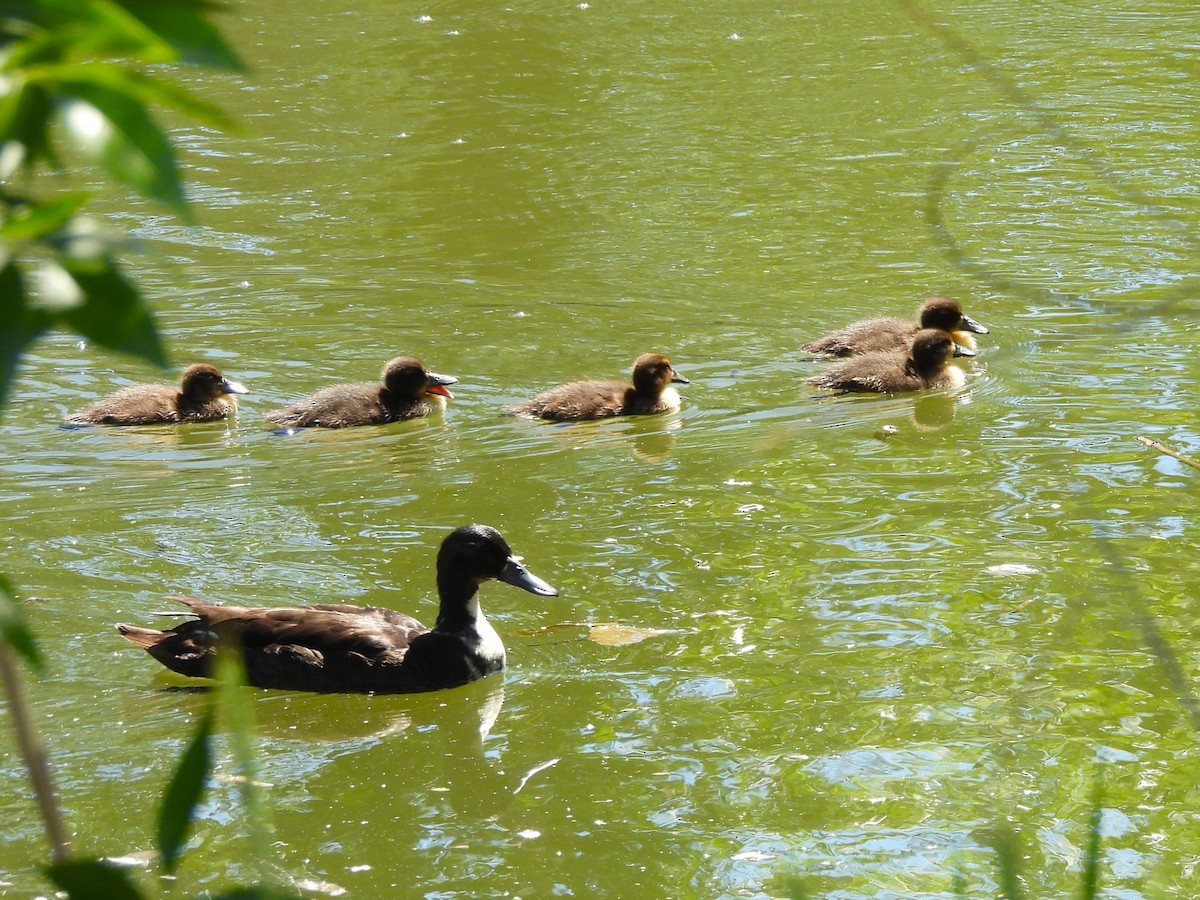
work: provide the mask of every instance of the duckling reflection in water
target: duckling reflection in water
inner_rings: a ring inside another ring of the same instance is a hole
[[[334,385],[323,389],[287,407],[271,411],[264,416],[268,422],[287,428],[318,427],[333,428],[383,424],[427,416],[434,412],[444,412],[452,395],[445,385],[457,383],[457,378],[430,372],[421,361],[413,357],[402,356],[390,360],[383,369],[380,382],[370,382]]]
[[[217,367],[204,363],[195,363],[185,370],[179,388],[163,384],[135,385],[124,388],[67,417],[66,422],[71,425],[94,424],[122,426],[212,421],[225,419],[237,406],[233,395],[249,393],[240,383],[227,379]]]
[[[917,322],[893,317],[880,317],[865,319],[844,327],[806,345],[802,349],[807,352],[842,357],[855,356],[873,352],[900,351],[907,349],[917,332],[923,329],[938,329],[948,333],[956,343],[970,350],[976,350],[976,343],[972,333],[987,334],[989,330],[966,315],[957,301],[947,297],[930,297],[920,307]]]
[[[938,329],[924,329],[915,336],[907,352],[879,352],[866,354],[837,363],[821,374],[808,378],[807,382],[818,387],[843,392],[865,392],[888,393],[940,388],[956,388],[965,385],[965,373],[950,364],[950,358],[975,356],[974,352],[955,343],[946,332]]]
[[[517,416],[563,422],[602,419],[617,416],[656,414],[678,409],[682,402],[672,383],[688,384],[688,379],[676,372],[667,356],[656,353],[647,353],[638,357],[633,366],[632,384],[616,380],[597,380],[566,383],[536,396],[528,401],[506,408],[508,413]]]
[[[437,556],[437,583],[440,605],[436,624],[431,630],[410,616],[383,608],[328,604],[288,608],[243,608],[178,597],[196,618],[165,631],[120,624],[117,631],[170,669],[186,676],[207,677],[221,641],[240,648],[249,683],[258,687],[331,693],[404,693],[436,690],[464,684],[503,670],[506,660],[505,647],[479,607],[478,590],[483,581],[496,579],[541,596],[557,596],[556,590],[528,571],[493,527],[474,525],[459,528],[444,539]]]

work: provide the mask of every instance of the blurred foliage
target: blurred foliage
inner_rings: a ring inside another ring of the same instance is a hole
[[[184,217],[188,215],[185,190],[171,141],[154,114],[161,109],[216,127],[229,127],[230,121],[211,104],[164,78],[165,64],[194,63],[239,70],[241,63],[208,18],[219,7],[203,0],[0,0],[0,411],[6,401],[21,355],[34,340],[52,328],[66,328],[95,344],[166,366],[166,353],[145,300],[115,260],[123,239],[83,212],[92,194],[73,185],[95,179],[95,171]],[[55,856],[44,872],[61,896],[76,900],[138,900],[146,895],[127,872],[105,859],[75,859],[66,842],[53,840],[61,828],[61,813],[19,682],[14,655],[42,674],[46,669],[11,584],[0,575],[0,655],[9,705],[30,775]],[[222,683],[181,757],[165,793],[158,820],[158,846],[165,873],[174,873],[212,770],[214,718],[222,708],[243,779],[253,782],[252,729],[237,665],[223,668]],[[265,870],[264,814],[250,793],[244,795],[259,869]],[[292,896],[264,879],[264,886],[234,887],[225,898],[270,898]]]
[[[39,673],[44,672],[44,663],[31,633],[21,614],[17,598],[9,581],[0,574],[0,643],[10,647]]]
[[[206,780],[212,767],[211,742],[214,714],[211,704],[201,719],[194,735],[181,756],[175,772],[164,794],[158,821],[158,847],[163,866],[167,873],[173,874],[178,864],[194,813],[202,797]]]
[[[163,77],[164,63],[200,63],[238,70],[240,62],[207,17],[218,7],[203,0],[0,0],[0,326],[0,408],[7,396],[21,352],[41,334],[54,327],[70,329],[91,342],[165,366],[167,357],[152,317],[135,285],[122,272],[115,257],[122,240],[82,212],[91,195],[83,190],[61,191],[69,162],[100,170],[113,181],[186,216],[187,204],[178,162],[167,134],[155,118],[154,109],[168,110],[217,127],[229,127],[230,121],[216,107]]]

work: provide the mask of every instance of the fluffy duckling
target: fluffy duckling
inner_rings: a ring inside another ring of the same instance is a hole
[[[70,424],[138,425],[210,421],[224,419],[236,408],[236,401],[232,395],[249,393],[241,383],[227,379],[217,367],[204,363],[195,363],[184,371],[179,389],[166,384],[135,385],[124,388],[67,417],[66,422]]]
[[[929,297],[919,309],[918,323],[899,318],[883,317],[865,319],[844,327],[802,347],[805,352],[844,357],[876,352],[906,350],[919,330],[934,328],[948,332],[956,343],[971,350],[977,349],[972,333],[987,334],[989,330],[963,313],[961,306],[956,300],[946,297]]]
[[[563,422],[606,418],[615,416],[655,414],[678,409],[682,401],[671,383],[688,384],[688,379],[676,372],[667,356],[656,353],[647,353],[638,357],[633,366],[632,384],[616,380],[602,380],[574,382],[561,385],[506,410],[513,415]]]
[[[406,693],[436,690],[464,684],[502,670],[506,661],[504,645],[480,608],[478,589],[484,581],[496,579],[541,596],[556,596],[556,590],[527,570],[496,529],[479,524],[458,528],[444,539],[437,556],[437,587],[441,605],[432,630],[410,616],[387,609],[349,605],[320,604],[303,607],[242,608],[177,597],[196,617],[166,631],[119,624],[117,631],[168,668],[185,676],[208,677],[219,642],[241,649],[249,683],[257,687],[335,693]]]
[[[323,389],[287,407],[268,412],[265,416],[267,421],[286,428],[317,427],[335,428],[364,425],[384,424],[408,419],[424,417],[435,411],[444,413],[447,400],[453,396],[445,386],[457,382],[458,378],[429,372],[419,359],[402,355],[389,361],[382,371],[381,384],[372,382],[334,385]]]
[[[887,393],[913,391],[936,388],[958,388],[966,382],[962,370],[948,364],[951,358],[957,356],[974,357],[974,352],[955,343],[946,331],[939,329],[923,329],[914,337],[907,352],[876,352],[854,357],[834,365],[824,372],[806,380],[817,387],[845,392],[870,392]]]

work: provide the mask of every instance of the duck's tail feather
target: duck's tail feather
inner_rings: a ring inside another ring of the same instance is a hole
[[[158,643],[164,635],[163,631],[138,627],[125,624],[117,624],[116,629],[128,641],[144,649],[148,649]]]

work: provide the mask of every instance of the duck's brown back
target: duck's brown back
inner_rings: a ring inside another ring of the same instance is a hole
[[[335,385],[321,390],[290,406],[269,412],[265,417],[268,422],[284,427],[319,427],[334,428],[380,424],[427,416],[432,412],[434,406],[425,400],[401,397],[386,391],[378,382]]]
[[[871,392],[884,393],[920,390],[926,386],[924,381],[909,365],[907,354],[903,352],[877,352],[854,357],[833,365],[825,371],[808,379],[809,383],[824,389],[849,392]]]
[[[595,380],[564,384],[538,395],[526,402],[509,408],[509,412],[514,415],[558,421],[571,421],[599,419],[628,414],[628,398],[635,393],[629,383],[616,380]]]
[[[915,322],[893,317],[878,317],[858,321],[828,334],[803,346],[804,352],[842,357],[846,357],[878,352],[905,351],[920,326]]]
[[[168,385],[134,385],[120,390],[69,416],[66,421],[73,424],[134,425],[208,421],[223,419],[228,416],[232,406],[231,401],[223,396],[199,400],[192,400],[182,395],[175,387]]]

